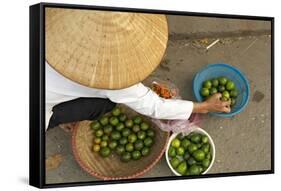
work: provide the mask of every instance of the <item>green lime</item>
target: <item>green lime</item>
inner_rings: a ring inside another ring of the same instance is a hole
[[[189,152],[185,152],[184,155],[183,159],[184,158],[186,160],[187,160],[191,157],[190,156]]]
[[[119,140],[119,144],[122,145],[126,145],[128,142],[127,137],[123,137]]]
[[[180,133],[175,137],[178,138],[181,142],[183,140],[185,136],[181,133]]]
[[[191,154],[198,149],[196,145],[192,143],[192,144],[189,145],[188,148],[187,148],[189,153]]]
[[[108,144],[107,141],[101,141],[100,146],[103,147],[107,147]]]
[[[192,143],[187,139],[186,138],[181,141],[181,145],[184,149],[188,149],[186,148]]]
[[[200,167],[197,165],[194,164],[190,166],[189,171],[191,175],[199,175],[200,173]]]
[[[171,157],[175,157],[176,155],[176,148],[172,147],[171,146],[168,150],[168,156]]]
[[[235,98],[231,98],[231,104],[229,105],[234,106],[236,103],[236,99]]]
[[[150,148],[146,147],[144,147],[141,151],[141,152],[143,156],[147,156],[149,154],[150,150]]]
[[[209,96],[210,92],[209,93],[209,89],[205,88],[202,88],[200,92],[201,95],[205,97],[208,96]]]
[[[189,170],[188,168],[185,174],[185,176],[189,176],[190,174]]]
[[[201,150],[207,154],[210,150],[210,146],[207,142],[206,144],[203,144],[201,148]]]
[[[113,117],[110,117],[109,121],[111,125],[116,126],[119,122],[118,118],[115,116],[111,116]]]
[[[201,143],[208,143],[208,137],[206,135],[202,135],[201,141],[203,142]]]
[[[147,131],[145,130],[149,129],[149,125],[147,124],[148,123],[142,122],[140,126],[140,127],[143,131]]]
[[[108,157],[110,155],[111,151],[108,147],[102,147],[99,152],[101,153],[99,154],[103,157]]]
[[[108,141],[109,140],[109,136],[107,135],[103,135],[101,139],[103,140],[101,141]]]
[[[109,118],[105,116],[102,116],[99,121],[101,125],[106,126],[109,122]]]
[[[216,94],[218,92],[217,89],[218,88],[212,87],[209,91],[210,95]]]
[[[121,112],[120,108],[116,107],[111,111],[111,112],[113,116],[118,116],[122,113]]]
[[[100,150],[100,145],[97,144],[93,146],[93,151],[95,152],[99,152]]]
[[[133,160],[139,160],[140,159],[142,155],[140,151],[136,150],[132,152],[132,156]]]
[[[208,168],[210,164],[210,160],[208,159],[204,159],[202,162],[202,166],[206,168]]]
[[[125,146],[121,145],[118,145],[116,148],[116,153],[119,155],[123,154],[125,151]]]
[[[230,98],[230,96],[229,92],[225,90],[225,91],[222,92],[222,97],[224,97],[228,99]]]
[[[211,82],[213,87],[217,87],[219,84],[219,80],[217,79],[213,79]]]
[[[150,129],[148,129],[147,132],[147,136],[152,137],[156,136],[155,135],[155,134],[154,130]]]
[[[126,128],[122,130],[122,136],[127,137],[130,135],[131,131],[130,129]]]
[[[185,151],[183,147],[178,147],[176,150],[177,155],[182,156],[184,155]]]
[[[230,90],[234,90],[235,89],[235,85],[234,82],[230,81],[228,81],[226,85],[226,89],[230,91]]]
[[[212,156],[211,157],[211,153],[209,153],[206,155],[206,159],[207,159],[211,160]]]
[[[142,120],[143,119],[139,116],[134,116],[133,119],[132,119],[135,124],[141,124]]]
[[[177,138],[175,138],[171,143],[172,146],[176,148],[180,147],[181,143],[179,139]]]
[[[113,127],[110,125],[108,125],[103,128],[104,129],[104,133],[108,135],[110,135],[113,130]]]
[[[137,138],[136,134],[133,133],[128,136],[128,140],[130,143],[134,143],[137,139]]]
[[[136,150],[141,150],[144,146],[144,144],[142,140],[137,140],[134,144],[135,151]]]
[[[170,162],[171,166],[175,169],[177,168],[181,161],[176,157],[175,157],[171,159]]]
[[[146,137],[144,140],[144,145],[148,147],[151,147],[152,146],[154,142],[152,138],[150,137]]]
[[[132,128],[133,132],[137,133],[138,132],[140,131],[140,126],[138,125],[134,125]]]
[[[103,130],[99,129],[95,132],[95,136],[97,137],[101,137],[104,133]]]
[[[94,143],[99,144],[100,144],[101,140],[101,138],[99,137],[97,137],[94,139]]]
[[[210,80],[206,80],[205,82],[204,80],[203,87],[204,88],[210,89],[212,86],[212,84]]]
[[[127,116],[123,113],[121,113],[118,118],[120,120],[118,121],[125,122],[127,120]]]
[[[188,165],[191,165],[196,164],[196,160],[192,157],[190,157],[190,159],[189,157],[187,161]]]
[[[194,143],[200,143],[201,141],[201,135],[196,133],[191,136],[191,141]]]
[[[139,131],[137,134],[138,139],[144,140],[146,137],[146,132],[144,131]]]
[[[115,149],[116,148],[118,144],[116,140],[115,142],[114,140],[110,142],[109,145],[110,150],[111,149]]]
[[[90,125],[93,130],[98,130],[101,126],[101,124],[97,121],[93,121]]]
[[[133,127],[134,123],[133,124],[133,120],[129,119],[128,118],[125,122],[125,126],[129,128]]]
[[[118,131],[122,131],[125,127],[126,126],[122,123],[118,123],[116,126],[116,130]]]
[[[185,161],[184,161],[180,163],[177,168],[177,172],[182,175],[184,175],[186,173],[187,169],[187,165]]]
[[[221,85],[218,87],[218,91],[222,93],[224,90],[225,92],[225,87]]]
[[[221,97],[220,100],[226,102],[224,101],[229,101],[229,98],[223,97]]]
[[[202,161],[205,157],[205,152],[199,149],[199,150],[194,151],[192,154],[196,161]]]
[[[228,81],[226,77],[221,77],[217,80],[219,80],[219,84],[222,85],[226,85]]]
[[[115,130],[111,133],[111,138],[114,140],[118,140],[122,137],[121,136],[120,132],[119,132]]]
[[[125,146],[125,150],[129,152],[132,152],[134,149],[134,145],[131,143],[127,143]]]
[[[235,89],[230,91],[230,96],[234,98],[236,98],[238,95],[238,90]]]
[[[131,153],[127,152],[124,152],[121,157],[121,161],[124,162],[129,162],[131,159]]]
[[[200,175],[204,170],[202,166],[199,166]]]
[[[196,145],[198,149],[201,148],[202,144],[203,143],[197,143]]]
[[[186,138],[190,140],[193,135],[197,133],[194,132],[189,133],[186,137],[188,137]]]

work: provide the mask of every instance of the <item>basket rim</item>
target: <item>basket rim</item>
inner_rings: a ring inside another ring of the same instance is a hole
[[[77,130],[79,126],[79,122],[77,123],[76,123],[72,133],[71,142],[72,151],[74,155],[74,157],[77,162],[82,169],[91,175],[96,177],[100,179],[107,180],[114,180],[129,179],[133,179],[140,176],[144,174],[150,170],[156,165],[163,155],[165,153],[166,149],[170,136],[171,135],[167,132],[162,131],[167,134],[166,141],[165,139],[165,144],[163,148],[160,152],[160,153],[153,162],[149,165],[143,170],[139,172],[133,174],[129,176],[118,176],[120,177],[105,176],[101,174],[94,171],[88,167],[80,157],[77,150],[76,145],[76,141],[75,137],[77,133]]]
[[[225,117],[231,117],[241,112],[245,109],[249,102],[250,96],[250,87],[248,79],[247,79],[245,74],[235,67],[231,65],[224,63],[212,63],[214,64],[209,64],[204,67],[197,72],[193,79],[192,86],[193,84],[193,93],[197,101],[202,101],[201,97],[198,97],[196,93],[195,92],[195,84],[198,78],[198,77],[202,72],[211,67],[215,67],[219,66],[226,67],[232,70],[233,70],[245,81],[246,87],[247,96],[244,104],[241,108],[234,112],[226,113],[222,113],[214,112],[210,113],[211,115]]]

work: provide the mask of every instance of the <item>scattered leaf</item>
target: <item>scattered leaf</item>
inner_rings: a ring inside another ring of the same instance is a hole
[[[62,155],[60,154],[55,154],[51,156],[46,159],[46,168],[47,172],[48,170],[52,170],[58,168],[60,165],[63,159]]]

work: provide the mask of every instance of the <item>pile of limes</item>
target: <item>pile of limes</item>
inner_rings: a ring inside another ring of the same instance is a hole
[[[148,123],[144,122],[140,116],[134,116],[131,120],[125,114],[121,112],[120,108],[116,107],[112,110],[110,115],[105,115],[90,124],[91,127],[94,132],[94,140],[93,151],[98,153],[103,157],[108,157],[113,151],[120,156],[121,161],[126,162],[133,160],[138,160],[142,157],[147,156],[150,152],[151,147],[154,143],[155,132],[149,125]]]
[[[238,95],[238,91],[234,82],[229,79],[225,77],[218,77],[220,78],[216,78],[204,81],[202,85],[202,87],[200,91],[201,95],[206,99],[208,99],[208,97],[216,93],[221,93],[222,95],[221,101],[231,101],[231,106],[234,106],[236,102],[236,99]]]
[[[169,162],[173,169],[177,171],[180,175],[198,175],[203,173],[209,166],[212,160],[211,147],[209,140],[207,136],[196,132],[193,132],[186,136],[181,134],[177,135],[177,137],[172,140],[170,146],[168,150]]]

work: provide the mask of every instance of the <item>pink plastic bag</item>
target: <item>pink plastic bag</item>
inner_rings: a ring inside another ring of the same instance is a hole
[[[201,121],[201,116],[198,114],[192,114],[189,119],[183,120],[167,120],[151,119],[153,123],[155,123],[158,127],[164,131],[169,132],[179,133],[180,132],[185,132],[190,128],[194,126],[199,126],[199,125]],[[167,87],[170,93],[171,97],[171,99],[180,99],[181,97],[179,93],[179,89],[172,83],[170,82],[166,82],[162,80],[155,78],[157,79],[154,79],[151,85],[151,88],[154,89],[155,87],[155,85],[161,87]],[[157,94],[160,96],[162,95]]]
[[[200,125],[201,119],[200,115],[196,114],[192,114],[190,119],[185,120],[166,120],[152,119],[152,122],[158,126],[161,130],[168,132],[170,132],[170,131],[174,133],[184,132],[188,131],[191,127],[198,126]],[[192,121],[191,119],[192,117],[193,119]]]

